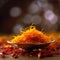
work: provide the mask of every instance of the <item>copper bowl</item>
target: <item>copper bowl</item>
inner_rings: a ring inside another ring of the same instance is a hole
[[[27,50],[37,49],[41,48],[39,49],[42,49],[47,46],[51,43],[52,43],[56,40],[51,40],[50,42],[46,43],[34,44],[20,44],[9,42],[8,43],[13,45],[17,45],[18,47],[23,48]]]

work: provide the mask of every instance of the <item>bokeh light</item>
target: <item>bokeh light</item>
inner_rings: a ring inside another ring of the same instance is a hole
[[[26,14],[22,19],[23,23],[27,24],[31,24],[32,22],[32,18],[31,20],[32,16],[31,14]]]
[[[26,14],[24,18],[22,18],[23,23],[28,24],[40,24],[41,22],[41,17],[38,15],[33,15],[29,14],[31,15],[28,14],[27,15]]]
[[[28,11],[30,13],[38,13],[39,11],[39,6],[37,4],[33,3],[29,6]]]
[[[42,2],[41,4],[40,0],[36,0],[36,3],[39,7],[40,9],[42,6]]]
[[[22,12],[20,7],[12,7],[10,11],[10,16],[12,17],[16,17],[20,16]]]
[[[14,26],[13,31],[13,33],[20,34],[20,30],[24,29],[23,28],[23,26],[19,24],[15,25],[17,26]]]
[[[51,4],[47,3],[46,4],[42,4],[44,5],[42,6],[44,11],[49,10],[53,10],[53,6]]]
[[[32,18],[32,23],[36,24],[36,25],[40,24],[42,20],[40,16],[39,15],[36,15],[32,16],[31,20]]]
[[[46,11],[45,11],[44,15],[45,19],[49,21],[51,24],[55,24],[56,23],[58,18],[53,12],[54,11],[48,10]]]

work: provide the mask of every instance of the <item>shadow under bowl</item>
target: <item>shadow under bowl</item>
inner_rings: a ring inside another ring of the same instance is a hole
[[[39,49],[44,49],[45,46],[46,48],[49,44],[54,42],[56,40],[51,40],[50,42],[46,43],[34,44],[17,44],[19,48],[20,47],[23,48],[27,50]]]
[[[51,40],[50,42],[46,43],[41,43],[37,44],[39,43],[35,44],[34,43],[32,44],[23,44],[25,43],[22,44],[12,43],[10,44],[17,45],[19,47],[24,49],[27,50],[39,49],[44,49],[44,47],[46,47],[51,43],[55,42],[55,40]]]

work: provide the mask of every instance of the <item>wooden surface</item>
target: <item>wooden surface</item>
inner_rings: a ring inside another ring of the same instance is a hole
[[[39,59],[35,57],[22,57],[21,55],[21,57],[17,59],[11,58],[13,57],[9,58],[3,58],[5,59],[0,58],[0,60],[60,60],[60,55],[58,56],[52,57],[48,57]]]

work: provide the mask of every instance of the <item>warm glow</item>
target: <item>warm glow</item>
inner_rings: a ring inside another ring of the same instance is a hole
[[[34,26],[30,26],[30,28],[25,30],[25,31],[22,32],[22,34],[15,37],[14,36],[14,40],[13,38],[12,41],[13,43],[24,44],[24,43],[29,44],[44,43],[46,43],[50,41],[49,37],[44,34],[40,31],[35,28]]]

